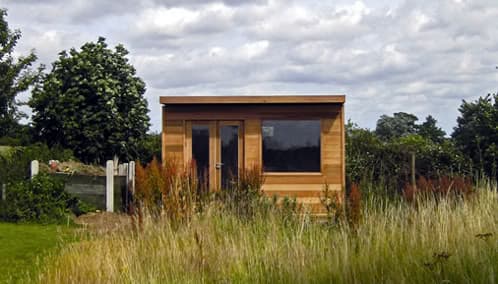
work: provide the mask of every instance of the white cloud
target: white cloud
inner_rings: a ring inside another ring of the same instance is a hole
[[[243,45],[241,49],[242,53],[250,60],[250,59],[254,59],[258,57],[263,56],[267,51],[270,44],[268,40],[265,40],[261,41],[254,42],[248,43]]]
[[[15,54],[23,54],[35,47],[41,62],[48,64],[56,58],[59,51],[79,46],[103,34],[111,46],[121,41],[130,51],[130,59],[147,85],[147,93],[154,129],[160,129],[158,97],[162,95],[220,94],[224,95],[273,94],[347,93],[347,116],[363,126],[372,127],[381,114],[399,111],[413,112],[421,118],[430,113],[439,119],[446,130],[451,131],[461,99],[472,99],[496,90],[498,57],[498,26],[494,24],[498,16],[498,7],[495,0],[388,1],[368,0],[354,2],[343,0],[332,2],[323,1],[275,0],[263,1],[229,0],[221,1],[179,0],[113,1],[79,0],[73,1],[51,0],[42,2],[30,0],[10,1],[0,0],[0,4],[9,9],[9,25],[22,30],[23,35]]]

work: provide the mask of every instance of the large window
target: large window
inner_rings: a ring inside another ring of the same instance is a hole
[[[263,152],[263,170],[266,172],[320,172],[320,120],[266,120],[262,122]]]

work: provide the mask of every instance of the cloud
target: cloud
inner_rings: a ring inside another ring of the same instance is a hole
[[[56,58],[59,51],[80,46],[87,41],[96,40],[99,35],[105,36],[111,45],[122,43],[130,50],[129,58],[147,84],[147,92],[154,130],[160,127],[158,96],[171,95],[326,94],[347,93],[347,116],[365,127],[374,127],[378,116],[399,111],[412,112],[422,118],[432,113],[449,133],[455,124],[457,109],[462,99],[472,99],[496,90],[498,55],[498,26],[494,24],[498,15],[498,7],[494,0],[388,1],[337,1],[333,3],[315,0],[221,1],[180,0],[113,1],[79,0],[73,1],[51,0],[41,2],[32,0],[0,1],[0,5],[9,9],[9,25],[22,29],[23,37],[16,51],[22,54],[35,47],[41,62],[48,64]]]

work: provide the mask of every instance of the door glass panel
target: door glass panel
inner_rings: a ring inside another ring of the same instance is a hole
[[[231,187],[232,183],[236,181],[238,176],[238,131],[239,127],[234,125],[225,125],[220,127],[221,151],[221,185],[224,190]]]
[[[192,125],[192,157],[195,163],[196,167],[197,174],[199,182],[199,189],[207,189],[209,182],[209,125]]]

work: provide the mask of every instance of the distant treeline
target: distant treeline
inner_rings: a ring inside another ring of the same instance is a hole
[[[422,123],[417,123],[418,119],[415,115],[401,112],[396,113],[392,116],[383,115],[378,120],[375,130],[364,129],[351,122],[346,125],[346,162],[348,182],[383,185],[385,189],[394,191],[402,188],[405,183],[410,182],[412,166],[411,160],[415,155],[415,173],[417,178],[421,176],[428,178],[459,175],[478,179],[487,178],[497,181],[498,137],[498,94],[490,94],[471,102],[463,101],[459,109],[460,114],[457,120],[457,125],[449,136],[438,126],[435,118],[429,115]]]

